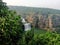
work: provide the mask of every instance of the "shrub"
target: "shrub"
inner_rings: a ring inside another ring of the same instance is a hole
[[[25,44],[26,45],[60,45],[60,34],[58,34],[55,32],[46,32],[45,34],[41,33],[43,34],[38,34],[32,35],[34,34],[30,32],[32,31],[28,31],[27,33],[26,31],[25,38],[25,42],[24,40]]]
[[[21,21],[21,17],[17,15],[15,11],[8,10],[8,8],[4,4],[2,1],[0,1],[2,5],[0,5],[0,45],[19,45],[19,43],[22,43],[20,42],[23,35],[23,34],[24,31],[23,30],[22,26],[23,25]],[[3,5],[3,6],[2,6]]]

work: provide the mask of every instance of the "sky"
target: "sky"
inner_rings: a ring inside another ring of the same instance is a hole
[[[8,4],[6,5],[18,6],[23,6],[36,7],[40,7],[47,8],[60,9],[60,0],[2,0]]]

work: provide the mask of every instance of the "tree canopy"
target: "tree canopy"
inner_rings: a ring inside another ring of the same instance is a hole
[[[22,25],[23,25],[21,21],[21,17],[17,15],[17,13],[15,11],[9,10],[7,6],[6,7],[6,3],[1,0],[0,1],[0,45],[17,45],[18,43],[19,42],[20,42],[24,31],[23,30]]]

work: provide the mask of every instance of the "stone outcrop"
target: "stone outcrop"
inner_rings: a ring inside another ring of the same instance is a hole
[[[37,27],[43,29],[55,29],[56,26],[60,25],[60,20],[59,22],[60,16],[58,15],[54,16],[56,15],[50,14],[46,15],[41,15],[33,16],[35,15],[26,16],[26,18],[27,22],[31,23],[33,27]],[[53,17],[55,16],[55,18]],[[54,28],[54,26],[55,26],[55,27]]]

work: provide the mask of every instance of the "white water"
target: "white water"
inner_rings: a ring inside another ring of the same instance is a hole
[[[26,31],[31,30],[31,24],[26,22],[24,18],[20,18],[22,19],[22,22],[24,26],[24,30]]]
[[[25,25],[24,23],[25,31],[31,30],[31,24],[30,23],[26,23]]]

